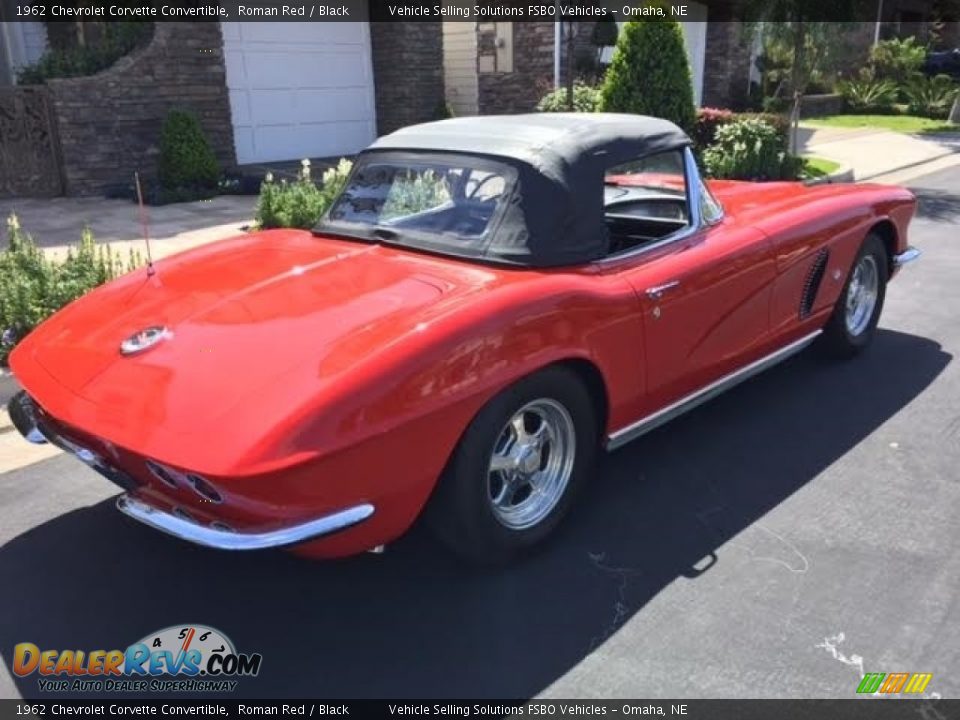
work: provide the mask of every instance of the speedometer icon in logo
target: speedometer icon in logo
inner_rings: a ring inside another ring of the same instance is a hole
[[[254,675],[258,673],[262,657],[259,653],[247,654],[237,652],[233,643],[225,634],[214,628],[196,624],[186,624],[169,627],[148,635],[130,647],[127,652],[127,672],[148,675],[226,676],[235,675]]]

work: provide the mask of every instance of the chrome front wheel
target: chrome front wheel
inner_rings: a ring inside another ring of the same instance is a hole
[[[879,270],[875,256],[867,254],[861,257],[855,265],[847,289],[845,301],[845,325],[851,336],[861,335],[871,323],[877,303],[879,287]]]
[[[487,475],[487,493],[493,514],[500,523],[513,530],[522,530],[536,525],[552,512],[564,494],[572,474],[576,455],[576,434],[573,421],[568,411],[559,403],[552,399],[540,398],[527,403],[517,411],[503,427],[495,442],[491,455]]]
[[[884,242],[878,235],[871,233],[865,239],[850,268],[844,287],[837,298],[832,314],[825,325],[821,346],[829,355],[840,358],[852,357],[864,350],[873,340],[884,302],[889,263],[889,259]]]

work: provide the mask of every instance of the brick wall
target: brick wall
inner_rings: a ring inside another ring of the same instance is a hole
[[[89,77],[53,80],[49,82],[59,133],[66,194],[99,194],[111,186],[130,183],[135,169],[148,178],[155,176],[160,131],[167,112],[172,108],[186,108],[196,113],[223,167],[235,166],[235,159],[229,101],[227,93],[219,22],[179,23],[155,23],[154,38],[148,46],[122,59],[110,69]]]
[[[378,132],[384,135],[406,125],[437,119],[444,102],[442,31],[441,22],[402,23],[370,22]]]
[[[554,24],[550,22],[514,22],[513,27],[513,72],[480,72],[478,79],[478,103],[481,114],[518,113],[533,111],[540,98],[553,87],[554,57]],[[480,25],[478,36],[478,51],[481,56],[495,52],[494,46],[495,34],[484,26],[492,26],[493,22]]]

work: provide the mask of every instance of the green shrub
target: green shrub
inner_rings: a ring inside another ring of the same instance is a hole
[[[691,135],[695,148],[703,150],[714,142],[717,129],[735,120],[736,115],[732,110],[718,108],[702,107],[697,110],[695,124]]]
[[[310,164],[308,160],[302,161],[302,169],[298,178],[291,182],[283,179],[276,183],[271,173],[267,175],[261,186],[255,219],[258,228],[263,229],[279,227],[309,229],[315,225],[342,189],[352,168],[352,162],[342,158],[336,167],[330,168],[323,173],[320,188],[311,179]]]
[[[877,80],[888,80],[898,86],[907,82],[920,72],[926,57],[927,49],[924,45],[918,44],[914,37],[909,37],[905,39],[893,39],[882,41],[873,46],[870,50],[868,64]]]
[[[456,116],[450,103],[445,100],[439,103],[438,103],[434,111],[432,119],[437,120],[449,119]]]
[[[601,92],[600,109],[604,111],[632,113],[660,117],[672,121],[686,131],[692,131],[695,120],[691,74],[680,24],[674,21],[638,21],[624,23]]]
[[[451,199],[448,184],[444,178],[436,176],[432,170],[420,173],[409,173],[403,177],[395,178],[381,212],[380,219],[384,220],[425,211],[435,208]]]
[[[153,35],[153,23],[141,21],[120,21],[118,22],[102,23],[102,36],[98,41],[87,45],[64,48],[53,48],[45,52],[36,63],[21,67],[17,73],[18,85],[44,84],[48,79],[87,76],[94,74],[110,67],[120,58],[148,42]]]
[[[171,110],[166,117],[161,133],[160,142],[159,177],[161,185],[167,190],[196,190],[199,194],[216,188],[221,174],[215,154],[195,115],[187,110]]]
[[[577,82],[573,88],[573,112],[596,112],[598,108],[600,88]],[[540,112],[568,112],[566,87],[562,87],[553,90],[546,94],[539,102],[536,109]]]
[[[735,121],[717,128],[715,143],[703,152],[703,163],[708,174],[713,178],[762,181],[775,180],[792,180],[797,178],[803,166],[803,160],[786,152],[776,129],[761,119],[749,118]]]
[[[69,250],[63,261],[49,260],[28,234],[23,231],[16,216],[11,214],[7,221],[7,246],[0,254],[0,364],[5,364],[8,355],[18,341],[24,337],[37,325],[56,311],[95,287],[142,264],[139,254],[132,250],[126,263],[110,248],[97,244],[89,228],[83,229],[78,246]]]
[[[736,113],[727,109],[711,108],[700,108],[697,112],[697,119],[691,137],[697,150],[704,150],[715,142],[716,133],[719,128],[739,120],[748,119],[760,120],[774,128],[782,149],[788,146],[790,128],[789,119],[784,115],[769,113]]]
[[[908,104],[909,114],[936,119],[946,119],[954,101],[960,93],[960,87],[948,75],[939,75],[932,77],[918,77],[913,79],[904,87],[903,91]]]
[[[897,87],[893,82],[886,80],[877,80],[865,78],[838,82],[837,91],[842,97],[846,107],[851,113],[868,114],[882,114],[894,112],[897,98]]]

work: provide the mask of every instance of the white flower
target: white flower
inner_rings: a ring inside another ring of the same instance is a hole
[[[269,183],[273,182],[274,178],[273,173],[271,172],[267,172],[264,178],[265,182]]]

